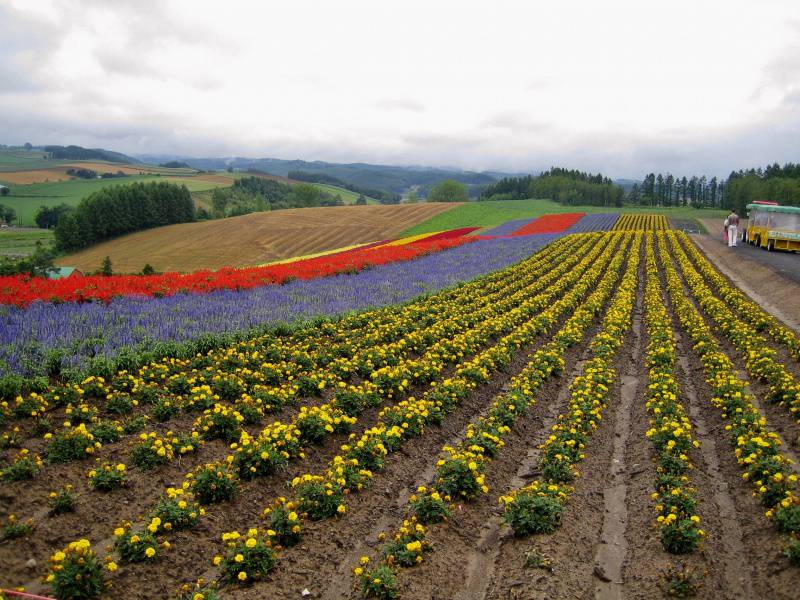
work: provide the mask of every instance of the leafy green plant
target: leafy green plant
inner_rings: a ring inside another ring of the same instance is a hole
[[[125,465],[121,463],[114,465],[107,463],[88,471],[89,485],[96,490],[106,492],[125,486],[125,473],[126,469]]]
[[[237,476],[226,463],[222,463],[204,465],[194,471],[192,479],[191,490],[197,500],[202,504],[212,504],[230,500],[235,496]]]
[[[50,508],[48,514],[50,516],[55,516],[70,512],[74,512],[76,503],[76,497],[73,492],[73,488],[71,484],[67,484],[58,490],[50,493],[48,499],[48,504]]]

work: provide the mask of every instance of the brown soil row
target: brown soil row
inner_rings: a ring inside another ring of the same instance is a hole
[[[172,225],[135,233],[102,243],[58,260],[59,264],[73,266],[86,270],[95,270],[109,255],[117,272],[138,272],[146,262],[159,271],[191,272],[195,270],[250,266],[351,245],[393,238],[406,229],[454,207],[454,203],[424,203],[411,205],[321,207],[256,213],[218,220]]]

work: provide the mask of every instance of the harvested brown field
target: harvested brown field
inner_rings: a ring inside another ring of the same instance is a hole
[[[5,182],[20,185],[69,180],[71,177],[65,173],[68,167],[58,167],[60,168],[40,169],[28,170],[24,171],[4,172],[0,174],[0,179]]]
[[[111,258],[115,272],[139,272],[147,262],[157,270],[187,272],[202,269],[215,269],[227,266],[251,266],[291,257],[352,245],[396,237],[401,231],[459,205],[455,203],[430,203],[424,204],[381,206],[353,206],[294,209],[252,214],[220,220],[173,225],[135,233],[102,243],[80,252],[61,258],[58,263],[90,271],[97,270],[106,255]]]

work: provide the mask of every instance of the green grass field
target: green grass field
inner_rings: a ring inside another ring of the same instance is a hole
[[[345,204],[355,204],[360,194],[343,188],[328,184],[314,183],[313,185],[320,190],[331,194],[335,196],[337,195],[341,196],[342,200]],[[366,196],[367,204],[379,204],[377,200]]]
[[[36,242],[40,242],[47,247],[53,239],[53,232],[50,230],[24,228],[20,229],[4,229],[0,230],[0,256],[4,256],[17,257],[31,255],[34,251],[36,246]]]
[[[728,211],[706,209],[684,208],[651,208],[625,207],[621,209],[610,207],[582,206],[567,206],[548,200],[527,199],[529,200],[513,200],[470,202],[438,215],[401,233],[401,237],[464,227],[493,227],[510,220],[536,217],[547,214],[577,212],[596,213],[619,212],[644,214],[651,213],[663,214],[669,217],[687,219],[725,217]]]
[[[163,181],[186,185],[190,192],[202,192],[226,185],[225,183],[193,180],[193,177],[167,177],[152,175],[136,175],[117,179],[95,179],[91,180],[77,179],[63,181],[11,186],[11,195],[0,198],[0,203],[11,207],[16,211],[19,224],[25,226],[35,226],[35,215],[40,206],[56,206],[63,203],[75,207],[81,199],[93,192],[105,187],[141,182]]]

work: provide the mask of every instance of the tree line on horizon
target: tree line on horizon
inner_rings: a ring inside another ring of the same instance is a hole
[[[649,173],[639,182],[634,183],[626,193],[609,178],[602,175],[554,167],[540,174],[504,178],[488,186],[482,195],[480,200],[512,200],[534,198],[546,198],[566,204],[621,207],[625,204],[639,206],[687,207],[735,209],[743,214],[747,204],[757,200],[770,200],[786,205],[800,206],[800,163],[787,163],[782,166],[775,163],[766,167],[734,171],[725,179],[703,175],[675,176],[670,173]]]
[[[550,169],[536,176],[532,175],[504,178],[488,186],[481,196],[480,200],[515,200],[531,198],[547,198],[565,204],[622,207],[625,192],[622,187],[613,183],[611,179],[599,173],[594,174],[577,170],[554,167]]]
[[[708,179],[705,175],[689,177],[675,177],[668,173],[666,175],[650,173],[643,180],[641,184],[634,184],[628,195],[628,203],[655,206],[687,206],[734,209],[743,214],[748,204],[758,200],[774,201],[784,205],[800,206],[800,164],[787,163],[782,166],[777,163],[763,167],[753,168],[731,172],[727,179],[721,181],[715,176]]]

